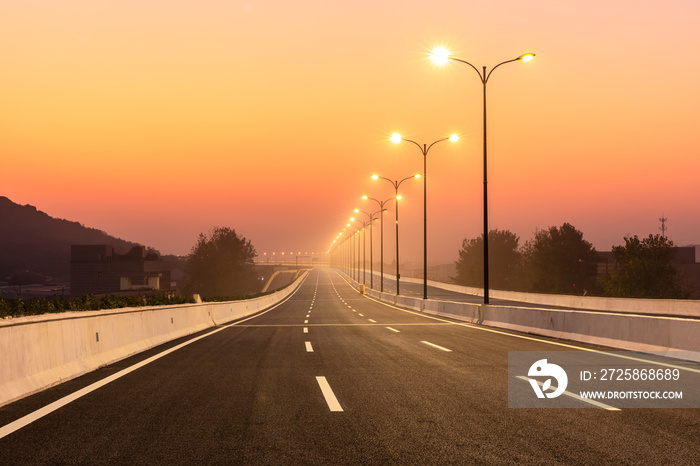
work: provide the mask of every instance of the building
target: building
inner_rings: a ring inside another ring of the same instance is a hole
[[[678,271],[685,284],[690,288],[690,299],[700,299],[700,263],[696,262],[696,246],[684,246],[682,247],[672,247],[675,253],[671,261],[673,265]],[[598,265],[597,272],[598,280],[602,282],[602,278],[613,272],[617,267],[611,251],[598,252],[600,259]]]
[[[675,259],[673,263],[684,281],[690,288],[690,299],[700,299],[700,263],[696,262],[696,246],[685,246],[683,247],[676,247],[676,252]]]
[[[170,290],[171,286],[170,269],[154,254],[146,254],[145,247],[141,246],[134,247],[130,252],[124,255],[115,253],[113,247],[108,245],[72,245],[70,271],[71,296],[110,294],[140,290],[146,291],[159,290]]]

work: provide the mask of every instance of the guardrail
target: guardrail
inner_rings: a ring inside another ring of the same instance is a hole
[[[87,311],[24,317],[0,321],[0,406],[167,342],[262,311],[278,303],[295,291],[309,273],[305,273],[286,288],[269,295],[249,300],[140,308],[127,308],[115,310]]]

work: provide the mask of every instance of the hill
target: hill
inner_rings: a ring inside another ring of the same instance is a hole
[[[100,230],[86,227],[77,222],[54,218],[30,205],[19,205],[0,195],[0,281],[4,281],[13,273],[27,270],[42,275],[53,277],[57,280],[67,280],[70,272],[70,246],[74,244],[111,244],[117,253],[124,254],[138,244],[113,237]]]

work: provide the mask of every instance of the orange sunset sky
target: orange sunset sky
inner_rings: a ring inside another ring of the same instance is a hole
[[[625,235],[658,233],[662,214],[668,218],[668,235],[677,245],[700,244],[700,59],[700,4],[697,0],[481,1],[341,1],[23,0],[0,5],[0,196],[153,248],[165,254],[188,254],[199,234],[215,226],[229,226],[252,241],[258,252],[325,252],[356,207],[375,210],[361,195],[385,199],[394,195],[389,183],[369,179],[373,172],[398,180],[422,170],[422,156],[415,146],[388,141],[393,131],[426,144],[457,131],[462,139],[436,145],[428,155],[429,262],[453,262],[464,238],[482,234],[482,85],[473,69],[455,62],[437,68],[427,55],[438,44],[480,68],[532,52],[538,55],[530,63],[516,62],[497,68],[488,84],[490,227],[514,231],[525,243],[537,229],[572,222],[599,251],[624,242]],[[406,181],[401,208],[401,261],[422,261],[422,181]],[[393,260],[393,208],[386,215],[385,261]]]

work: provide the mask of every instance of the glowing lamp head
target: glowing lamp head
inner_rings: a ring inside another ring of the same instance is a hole
[[[395,143],[396,144],[402,141],[402,136],[398,133],[393,133],[390,138],[391,142]]]
[[[363,195],[362,198],[363,200],[367,200],[368,198],[368,196],[367,195]]]
[[[402,196],[401,195],[397,195],[396,198],[397,200],[401,200],[402,198]]]
[[[446,65],[449,61],[451,53],[449,50],[444,47],[436,47],[431,54],[431,58],[434,64],[441,66]]]
[[[415,174],[414,177],[417,179],[421,177],[422,176],[418,173],[419,174]]]
[[[452,134],[449,138],[449,139],[451,142],[455,142],[459,140],[459,136],[456,134]]]
[[[351,221],[355,221],[355,218],[353,217],[350,218]]]
[[[356,213],[359,213],[360,212],[359,209],[354,209],[355,214]]]
[[[371,178],[375,180],[376,180],[380,177],[376,174],[373,174]]]
[[[535,56],[535,54],[533,53],[527,53],[520,56],[519,59],[526,62],[531,61]]]

